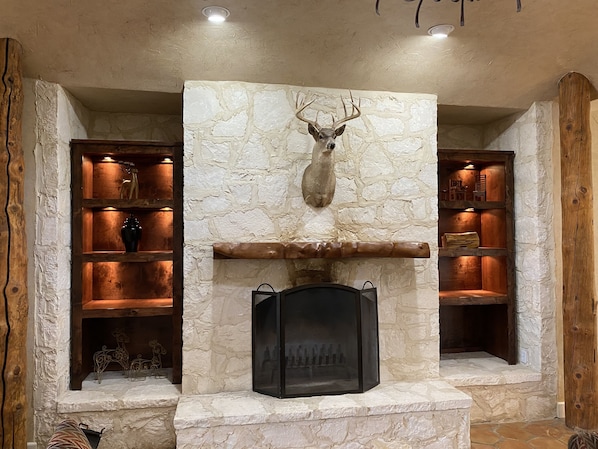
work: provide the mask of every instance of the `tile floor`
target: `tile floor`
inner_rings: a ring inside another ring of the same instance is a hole
[[[524,423],[482,424],[473,424],[470,429],[471,441],[471,449],[567,449],[567,443],[570,437],[574,432],[566,426],[563,419],[554,419],[536,422]]]

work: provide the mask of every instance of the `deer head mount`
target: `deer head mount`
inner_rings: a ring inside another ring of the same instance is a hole
[[[302,183],[302,191],[305,202],[314,207],[326,207],[331,203],[334,195],[336,182],[334,171],[334,157],[335,139],[343,133],[345,129],[344,123],[361,115],[360,105],[355,103],[351,94],[350,102],[352,107],[351,113],[348,114],[345,101],[341,98],[344,111],[344,117],[336,121],[333,115],[333,124],[329,127],[323,127],[317,123],[317,113],[314,121],[306,119],[303,114],[305,109],[315,102],[315,98],[306,103],[304,96],[300,101],[299,94],[296,99],[296,118],[308,124],[308,131],[315,141],[312,151],[312,161],[303,174]]]

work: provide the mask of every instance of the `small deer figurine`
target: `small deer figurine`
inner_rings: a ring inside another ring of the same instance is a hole
[[[131,199],[137,199],[139,190],[138,174],[138,170],[133,162],[127,162],[119,161],[120,166],[126,177],[122,179],[122,183],[120,189],[120,198]]]
[[[341,98],[343,106],[345,117],[339,120],[333,120],[331,127],[321,127],[317,122],[317,113],[315,121],[308,120],[303,115],[303,111],[315,101],[315,99],[305,103],[305,98],[300,101],[298,95],[296,99],[296,118],[308,124],[308,131],[316,141],[312,151],[312,161],[303,174],[302,183],[302,191],[304,200],[307,204],[317,208],[329,206],[334,196],[336,181],[334,170],[334,157],[335,139],[343,133],[345,129],[344,123],[361,115],[360,107],[355,103],[351,94],[352,111],[348,116],[345,101]]]

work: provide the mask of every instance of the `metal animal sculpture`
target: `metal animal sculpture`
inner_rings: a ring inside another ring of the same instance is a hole
[[[119,161],[122,171],[124,172],[126,177],[123,178],[120,189],[120,199],[137,199],[139,191],[138,174],[138,169],[136,168],[134,163],[128,162]]]
[[[115,337],[117,345],[116,348],[110,349],[105,345],[103,345],[101,350],[94,353],[93,357],[94,369],[98,383],[101,383],[103,373],[111,363],[118,363],[126,373],[129,368],[129,354],[126,348],[125,344],[129,342],[128,336],[124,333],[122,329],[117,329],[111,333]]]
[[[352,112],[348,115],[345,101],[341,98],[345,115],[341,120],[333,120],[333,124],[329,127],[322,127],[317,122],[317,114],[314,121],[306,119],[303,114],[304,110],[313,103],[315,99],[305,103],[305,97],[300,101],[298,95],[296,99],[296,118],[308,124],[308,132],[315,139],[315,144],[312,150],[312,158],[311,163],[304,172],[302,180],[302,191],[305,202],[314,207],[326,207],[332,202],[335,190],[336,180],[334,170],[334,157],[335,139],[343,133],[345,129],[344,123],[361,115],[360,105],[356,104],[351,94]]]
[[[157,376],[162,368],[162,362],[161,357],[167,353],[166,349],[156,340],[150,340],[149,345],[152,349],[152,359],[144,359],[140,353],[138,357],[131,362],[130,371],[130,377],[133,377],[144,371],[148,371],[152,375]]]

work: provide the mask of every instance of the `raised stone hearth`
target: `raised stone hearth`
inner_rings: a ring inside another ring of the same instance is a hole
[[[469,448],[469,434],[471,398],[443,381],[395,382],[386,383],[362,394],[285,399],[278,399],[252,392],[234,392],[180,397],[174,421],[178,449],[213,449],[232,448],[239,449],[272,448],[284,449],[299,448],[327,449],[332,448],[357,449],[367,448],[408,449],[412,448],[461,449]]]

